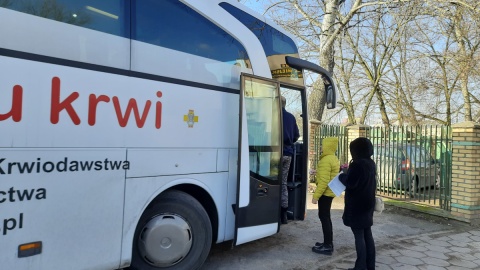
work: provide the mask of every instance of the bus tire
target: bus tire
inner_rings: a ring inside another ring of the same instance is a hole
[[[161,195],[155,202],[146,209],[139,221],[134,236],[131,269],[140,270],[169,269],[167,270],[188,269],[199,269],[203,264],[209,254],[212,243],[212,228],[208,214],[200,203],[192,196],[184,192],[176,190],[170,190]]]

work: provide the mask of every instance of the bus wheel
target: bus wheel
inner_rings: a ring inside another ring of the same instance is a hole
[[[168,269],[197,269],[201,267],[209,253],[212,242],[212,229],[209,217],[202,205],[194,198],[188,194],[177,190],[172,190],[166,192],[152,205],[147,208],[141,218],[136,228],[133,245],[133,250],[131,268],[139,270]]]

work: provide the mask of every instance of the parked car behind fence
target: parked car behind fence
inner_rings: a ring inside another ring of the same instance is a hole
[[[428,151],[423,146],[414,144],[402,143],[394,144],[375,145],[374,153],[373,157],[377,165],[377,187],[379,190],[406,191],[415,192],[420,189],[434,188],[438,188],[440,184],[440,166]]]

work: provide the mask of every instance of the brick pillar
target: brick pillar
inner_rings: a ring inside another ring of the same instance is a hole
[[[366,125],[359,124],[357,125],[348,126],[347,129],[348,136],[347,143],[348,159],[349,160],[351,160],[351,155],[349,150],[349,146],[350,142],[360,137],[367,137],[368,139],[370,132],[370,126]]]
[[[453,148],[452,157],[452,189],[451,214],[457,218],[475,225],[480,224],[480,172],[479,168],[480,164],[480,124],[472,122],[464,122],[452,126],[452,144]]]

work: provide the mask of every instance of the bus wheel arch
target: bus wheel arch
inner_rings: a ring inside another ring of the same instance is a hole
[[[199,269],[206,259],[209,253],[212,243],[212,227],[209,216],[203,205],[199,201],[189,194],[180,190],[170,189],[159,195],[147,208],[142,215],[137,225],[134,236],[132,251],[132,257],[131,268],[139,270],[168,269]]]
[[[212,243],[216,243],[218,236],[218,227],[219,221],[217,209],[215,203],[213,199],[207,191],[200,187],[196,185],[188,184],[182,184],[173,187],[167,190],[171,190],[173,189],[182,191],[190,195],[196,199],[200,202],[207,213],[210,219],[211,223],[213,236]]]

